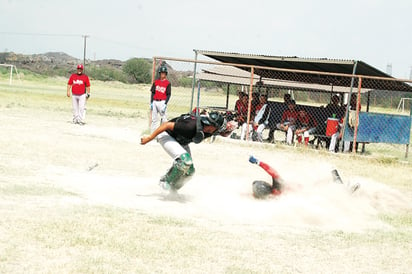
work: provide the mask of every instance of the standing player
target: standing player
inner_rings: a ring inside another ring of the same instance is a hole
[[[73,123],[82,125],[86,122],[84,120],[85,118],[85,107],[86,101],[90,96],[90,84],[89,77],[85,74],[83,74],[84,67],[81,63],[77,67],[77,73],[72,74],[68,81],[67,90],[67,98],[72,94],[73,119]]]
[[[167,67],[162,65],[158,70],[160,78],[155,80],[151,88],[151,99],[150,108],[152,113],[151,118],[152,119],[151,124],[151,133],[158,127],[158,116],[160,113],[161,119],[161,123],[167,122],[166,110],[168,101],[170,100],[171,94],[171,83],[168,81],[167,76],[168,70],[167,72]]]
[[[141,139],[141,144],[144,145],[156,138],[163,148],[173,159],[173,165],[160,180],[161,187],[166,190],[176,191],[181,188],[194,173],[195,171],[192,160],[189,146],[190,142],[199,143],[204,139],[219,134],[223,136],[229,135],[237,126],[236,122],[232,121],[228,123],[224,117],[219,112],[212,112],[209,114],[201,115],[197,118],[196,116],[189,114],[185,114],[171,120],[162,124],[149,136],[143,136]]]

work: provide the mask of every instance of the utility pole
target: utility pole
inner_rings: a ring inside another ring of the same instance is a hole
[[[386,72],[388,75],[392,76],[392,63],[388,63],[387,65]]]
[[[85,68],[86,52],[86,42],[87,38],[91,37],[88,35],[84,35],[82,36],[84,40],[84,47],[83,58],[83,62],[84,70],[85,72]]]

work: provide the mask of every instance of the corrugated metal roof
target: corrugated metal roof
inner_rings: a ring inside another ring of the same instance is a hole
[[[248,86],[250,85],[251,73],[240,69],[235,67],[227,66],[216,66],[204,70],[196,75],[196,79],[215,82]],[[255,85],[258,81],[262,80],[264,86],[291,90],[323,92],[348,93],[350,92],[350,88],[348,87],[325,85],[309,83],[281,80],[277,80],[269,78],[262,78],[258,75],[254,74],[253,84]],[[362,88],[361,92],[365,92],[369,91],[369,89]]]
[[[314,62],[329,63],[348,64],[352,65],[357,61],[348,59],[347,60],[343,59],[336,59],[320,58],[308,57],[286,56],[274,56],[254,54],[249,54],[233,53],[214,51],[200,50],[196,50],[197,54],[201,54],[206,56],[211,55],[218,56],[216,55],[222,56],[231,57],[235,56],[245,58],[249,58],[261,60],[285,61],[299,61]]]
[[[258,68],[254,69],[256,74],[280,80],[292,80],[301,82],[325,85],[329,85],[349,87],[351,82],[351,77],[346,77],[322,76],[310,73],[305,73],[305,71],[326,73],[330,73],[352,75],[355,63],[357,64],[355,74],[365,76],[393,78],[387,74],[364,62],[352,60],[342,60],[322,58],[305,58],[289,56],[271,56],[247,54],[220,52],[214,51],[196,50],[197,53],[219,61],[225,63],[248,65],[252,66],[273,68],[295,70],[299,70],[299,72],[279,72],[274,70]],[[387,81],[365,79],[362,83],[362,87],[370,89],[375,89],[412,92],[412,87],[406,83],[402,82],[386,80]],[[244,67],[238,67],[243,70],[250,71],[250,68]]]

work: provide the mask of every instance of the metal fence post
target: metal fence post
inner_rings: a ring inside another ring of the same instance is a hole
[[[247,142],[249,138],[249,128],[251,112],[251,104],[253,91],[254,73],[254,66],[252,66],[251,69],[251,77],[250,86],[248,102],[248,110],[247,119],[246,123],[247,123],[246,137],[245,138]]]
[[[354,82],[357,66],[358,61],[355,61],[352,74],[350,87],[350,91],[348,95],[348,100],[346,110],[345,117],[343,125],[343,133],[342,135],[343,137],[341,141],[343,147],[344,143],[344,139],[345,133],[347,129],[348,120],[349,116],[350,102],[350,96],[351,98]]]
[[[197,66],[197,62],[198,54],[197,50],[194,50],[195,54],[194,69],[193,75],[192,88],[191,100],[189,112],[193,109],[194,93],[196,81]],[[197,107],[199,107],[198,105]]]
[[[155,80],[155,71],[156,63],[156,59],[154,56],[153,60],[152,69],[152,79],[151,84],[153,84]]]
[[[359,77],[358,80],[358,89],[356,105],[356,115],[354,129],[354,134],[352,152],[355,153],[356,153],[357,136],[359,119],[359,113],[360,109],[359,108],[361,97],[361,91],[362,81],[362,77]]]

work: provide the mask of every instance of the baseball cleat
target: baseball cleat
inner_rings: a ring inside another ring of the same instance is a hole
[[[167,191],[171,190],[171,188],[170,184],[166,181],[164,177],[162,177],[159,182],[159,186],[164,190],[168,190]]]

